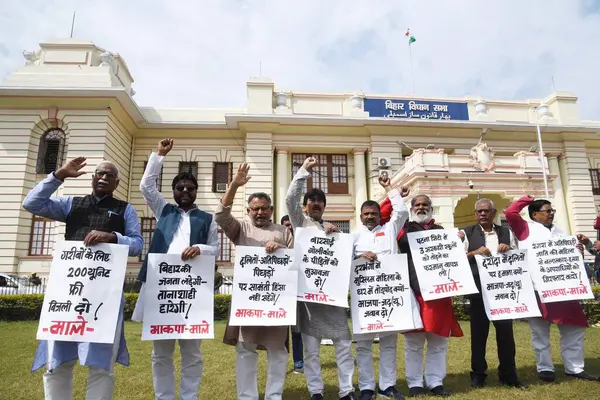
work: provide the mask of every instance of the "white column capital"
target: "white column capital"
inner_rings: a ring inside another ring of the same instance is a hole
[[[289,153],[289,148],[287,147],[278,147],[280,146],[276,147],[276,153],[279,154],[285,154]]]
[[[353,147],[352,152],[355,155],[359,155],[364,154],[370,149],[366,148],[354,148]]]

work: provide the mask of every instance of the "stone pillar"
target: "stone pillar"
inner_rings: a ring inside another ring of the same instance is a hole
[[[564,175],[562,178],[566,185],[565,202],[568,206],[567,210],[569,217],[571,234],[584,234],[590,237],[595,237],[596,233],[593,227],[593,222],[596,215],[595,205],[589,172],[589,165],[584,141],[571,141],[565,140],[564,145],[564,161],[559,158],[559,167],[564,169]]]
[[[570,229],[569,217],[565,201],[564,192],[560,171],[558,159],[556,156],[548,156],[547,159],[550,174],[557,175],[553,183],[554,198],[548,200],[552,201],[553,207],[556,211],[555,219],[557,225],[569,233]]]
[[[273,171],[274,167],[272,139],[271,133],[255,132],[247,132],[245,141],[246,147],[246,161],[250,167],[249,173],[252,178],[244,187],[244,198],[255,192],[264,192],[274,197],[275,185],[273,179]],[[243,195],[239,191],[238,196]]]
[[[276,178],[275,197],[275,213],[274,222],[279,223],[281,218],[288,213],[286,208],[285,199],[289,185],[291,180],[289,168],[290,165],[287,148],[277,147],[276,151],[277,155],[276,172],[277,180]]]
[[[355,203],[355,215],[357,226],[361,226],[360,217],[362,203],[367,200],[367,186],[366,177],[365,154],[366,149],[353,149],[354,157],[354,169],[355,183],[354,181],[355,191],[354,195]]]

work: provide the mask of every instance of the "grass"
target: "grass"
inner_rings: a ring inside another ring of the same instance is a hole
[[[557,382],[553,384],[543,384],[538,382],[528,326],[520,321],[515,324],[515,336],[517,344],[517,365],[520,379],[532,386],[526,390],[509,389],[499,385],[496,375],[497,360],[494,329],[491,329],[488,345],[488,387],[476,390],[470,389],[470,341],[468,322],[461,322],[466,337],[451,339],[448,356],[448,375],[445,381],[446,388],[455,394],[451,399],[491,399],[500,398],[523,399],[596,399],[600,388],[600,382],[587,382],[575,380],[565,376],[560,354],[557,329],[553,327],[551,339],[554,360],[557,372]],[[36,346],[35,335],[38,322],[0,322],[0,375],[2,383],[0,398],[14,400],[43,399],[42,370],[33,374],[29,372]],[[154,398],[151,371],[151,342],[141,341],[141,324],[126,322],[126,332],[132,365],[128,369],[117,364],[114,400],[149,400]],[[202,345],[204,356],[204,374],[199,399],[217,398],[221,400],[236,400],[235,361],[235,349],[220,342],[226,325],[220,321],[215,328],[215,340],[205,340]],[[323,346],[321,354],[323,375],[326,388],[325,399],[337,399],[337,376],[333,346]],[[586,334],[586,371],[600,375],[600,336],[596,328],[589,328]],[[284,394],[284,400],[309,399],[304,376],[291,373],[287,375]],[[399,334],[398,377],[398,390],[407,395],[406,382],[404,378],[404,336]],[[74,399],[84,399],[86,369],[78,366],[75,373]],[[259,367],[259,391],[264,392],[266,356],[261,352]],[[176,350],[176,374],[180,373],[178,367],[179,357]],[[378,358],[378,346],[374,345],[374,356]],[[357,387],[357,370],[353,378]],[[291,354],[288,369],[292,369]]]

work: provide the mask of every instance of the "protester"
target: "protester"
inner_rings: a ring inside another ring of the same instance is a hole
[[[361,257],[371,261],[375,261],[382,256],[398,253],[397,237],[409,217],[409,213],[402,199],[409,194],[409,189],[404,187],[399,190],[391,188],[389,177],[380,177],[379,182],[386,191],[393,208],[389,222],[381,224],[380,206],[377,202],[370,200],[364,202],[361,207],[361,221],[363,225],[355,232],[354,251],[355,258]],[[356,355],[359,377],[360,400],[370,400],[375,397],[375,377],[372,352],[372,345],[375,337],[379,336],[379,384],[378,397],[400,400],[405,399],[396,388],[397,376],[397,332],[392,331],[375,334],[355,334],[356,346]]]
[[[485,386],[487,375],[486,346],[489,333],[490,322],[485,311],[481,289],[481,283],[475,255],[488,256],[494,253],[503,253],[517,248],[516,241],[513,234],[508,228],[495,224],[496,209],[492,200],[483,197],[475,203],[475,215],[478,222],[460,231],[461,235],[464,239],[464,248],[468,258],[476,285],[479,292],[468,296],[470,300],[471,354],[471,386],[476,388]],[[498,374],[500,382],[508,386],[523,388],[527,387],[518,380],[516,368],[516,348],[513,329],[513,323],[511,319],[492,321],[496,332],[497,353],[499,361]]]
[[[335,347],[336,360],[338,371],[339,397],[345,400],[351,400],[356,399],[352,382],[354,371],[354,361],[351,348],[351,334],[348,324],[346,309],[318,303],[298,302],[298,327],[301,333],[305,352],[304,356],[304,370],[308,388],[312,400],[323,400],[324,384],[321,374],[320,355],[321,339],[331,339]],[[295,175],[289,187],[286,198],[286,204],[293,228],[316,227],[324,231],[328,234],[339,230],[334,225],[325,223],[322,219],[326,204],[326,196],[322,190],[314,188],[305,193],[301,204],[302,193],[307,180],[311,176],[312,168],[318,163],[314,157],[308,157]]]
[[[181,254],[182,260],[192,259],[202,254],[216,256],[219,252],[218,229],[212,215],[199,209],[195,203],[198,184],[195,176],[186,172],[182,172],[175,176],[172,182],[173,197],[177,205],[169,204],[164,198],[157,185],[157,180],[162,169],[165,156],[170,152],[173,146],[173,139],[166,138],[160,141],[156,152],[151,154],[140,184],[140,190],[144,199],[157,221],[156,227],[148,253]],[[176,339],[154,340],[152,358],[153,381],[156,400],[175,400],[175,374],[173,357]],[[200,339],[179,339],[181,362],[180,396],[182,400],[194,400],[198,398],[198,392],[202,377],[203,365]],[[143,319],[145,288],[143,283],[132,319],[139,321]],[[141,282],[146,282],[148,258],[146,257],[142,265],[138,278]]]
[[[113,197],[113,193],[119,184],[119,170],[112,162],[104,161],[97,166],[92,177],[92,194],[81,197],[61,196],[52,196],[67,178],[76,178],[85,175],[86,157],[77,157],[49,175],[29,192],[24,200],[23,207],[32,214],[66,223],[65,240],[82,241],[87,246],[102,243],[115,243],[129,246],[129,256],[136,256],[140,254],[143,241],[137,214],[130,204]],[[45,400],[69,400],[73,398],[73,375],[75,365],[78,359],[81,365],[89,367],[86,395],[86,400],[111,399],[114,387],[114,362],[129,366],[129,355],[126,345],[123,324],[124,294],[122,295],[114,341],[112,344],[56,341],[40,341],[32,368],[32,372],[46,365],[47,371],[43,376]]]
[[[536,355],[537,369],[539,379],[546,382],[554,382],[556,378],[554,365],[552,360],[550,342],[550,329],[551,323],[558,324],[560,335],[561,353],[566,375],[584,380],[598,381],[599,378],[584,371],[584,340],[585,330],[588,325],[586,317],[578,301],[567,301],[547,303],[542,303],[538,298],[538,303],[543,317],[529,319],[533,347]],[[535,200],[530,196],[524,196],[511,204],[504,212],[507,222],[519,241],[519,248],[531,251],[532,242],[566,236],[565,232],[553,223],[556,210],[553,209],[550,201],[542,199]],[[531,221],[525,221],[519,213],[527,206]]]
[[[238,327],[228,325],[225,332],[224,343],[236,346],[237,358],[236,364],[237,392],[239,400],[258,400],[259,396],[257,384],[258,376],[258,356],[257,349],[267,349],[267,380],[265,392],[265,400],[281,400],[284,386],[288,353],[288,326],[248,326]],[[253,193],[248,197],[247,210],[250,221],[239,221],[231,215],[231,207],[238,189],[246,184],[251,178],[248,174],[250,167],[244,162],[239,168],[218,205],[215,218],[218,224],[230,240],[237,246],[257,246],[264,247],[266,252],[270,253],[282,248],[291,248],[293,244],[293,238],[289,229],[282,225],[274,224],[271,220],[273,209],[270,196],[265,193]]]
[[[451,297],[428,301],[423,301],[408,240],[407,233],[433,229],[445,229],[441,226],[434,223],[432,203],[429,197],[425,195],[417,195],[412,198],[410,211],[412,221],[407,222],[400,233],[398,239],[398,243],[401,253],[407,254],[410,284],[419,304],[421,316],[424,328],[418,332],[405,332],[405,351],[406,377],[410,396],[422,396],[426,394],[425,385],[434,396],[448,396],[451,394],[443,387],[443,381],[446,375],[447,355],[449,337],[462,337],[463,333],[458,322],[455,317]],[[381,206],[382,223],[388,222],[391,212],[391,203],[386,199]],[[427,342],[427,353],[425,363],[425,368],[423,372],[423,356],[425,344]]]

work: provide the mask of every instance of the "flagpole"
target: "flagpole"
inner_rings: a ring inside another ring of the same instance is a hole
[[[412,84],[413,94],[415,94],[415,86],[414,73],[412,59],[412,57],[411,44],[409,40],[409,55],[411,71],[412,80]]]
[[[76,10],[74,10],[73,14],[71,27],[70,38],[73,38],[74,29],[76,13]]]
[[[546,199],[549,200],[549,194],[547,178],[546,169],[546,164],[544,161],[544,154],[542,144],[542,140],[541,131],[539,123],[539,118],[537,112],[537,107],[536,109],[536,125],[537,135],[539,150],[539,156],[542,168],[542,172],[543,176],[545,193]]]

